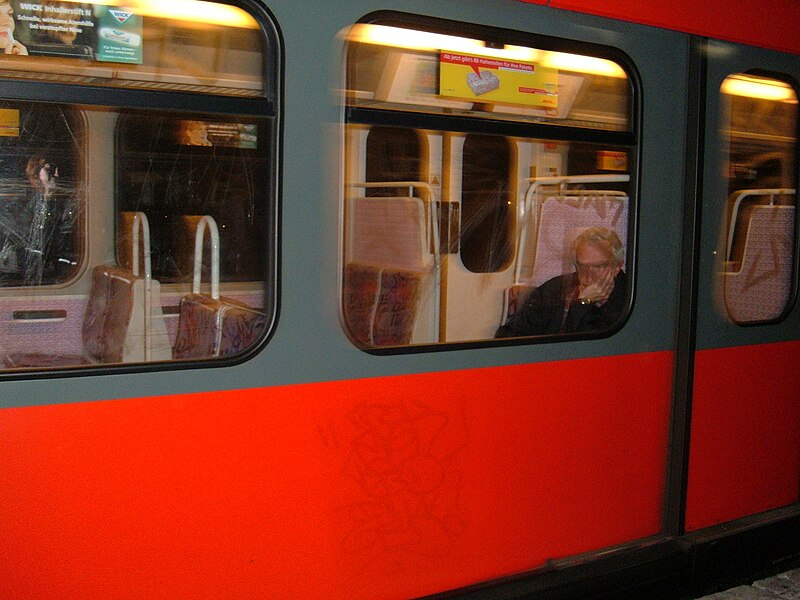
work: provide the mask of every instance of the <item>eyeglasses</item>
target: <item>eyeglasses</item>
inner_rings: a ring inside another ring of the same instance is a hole
[[[597,273],[609,268],[612,264],[610,262],[606,262],[598,264],[584,264],[576,262],[575,261],[574,265],[577,271],[585,273],[590,273],[592,272]]]

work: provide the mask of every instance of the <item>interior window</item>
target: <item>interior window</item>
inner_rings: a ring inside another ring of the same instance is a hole
[[[0,281],[1,287],[57,285],[66,282],[76,275],[85,257],[83,245],[85,228],[85,181],[82,158],[85,154],[85,130],[79,112],[65,105],[0,100],[0,145],[3,157],[0,161]]]
[[[395,182],[415,182],[420,180],[420,174],[422,163],[422,152],[421,141],[415,131],[406,129],[391,127],[375,127],[370,130],[367,137],[366,158],[366,174],[365,181],[371,185],[365,193],[369,196],[392,196],[397,194],[397,188],[388,184]],[[380,185],[382,181],[387,185]]]
[[[193,224],[186,219],[193,215],[211,215],[217,223],[221,247],[219,274],[221,282],[256,281],[262,278],[265,266],[263,258],[270,218],[267,211],[270,188],[262,183],[270,173],[269,156],[270,124],[266,119],[217,117],[204,115],[167,115],[147,112],[127,114],[120,118],[117,128],[116,196],[119,213],[142,211],[148,216],[151,230],[151,249],[153,276],[164,282],[190,282],[193,274]]]
[[[461,260],[471,272],[495,272],[506,268],[513,255],[514,211],[516,207],[514,191],[511,186],[512,179],[512,149],[508,140],[502,137],[477,134],[471,134],[466,137],[463,148],[461,192]]]

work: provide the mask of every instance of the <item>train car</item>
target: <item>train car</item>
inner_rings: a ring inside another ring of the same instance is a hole
[[[800,333],[797,188],[800,69],[797,1],[665,3],[576,0],[308,0],[0,1],[0,599],[90,598],[689,598],[798,559],[800,548]]]

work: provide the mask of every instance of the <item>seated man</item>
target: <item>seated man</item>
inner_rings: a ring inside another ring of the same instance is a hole
[[[591,227],[582,231],[576,238],[573,245],[573,254],[576,271],[552,278],[534,290],[527,302],[498,329],[494,337],[500,338],[600,330],[611,326],[624,311],[626,302],[626,278],[623,270],[624,251],[621,241],[615,232],[605,228]]]

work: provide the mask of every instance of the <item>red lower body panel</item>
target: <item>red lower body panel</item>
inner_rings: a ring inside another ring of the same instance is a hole
[[[535,568],[547,561],[652,535],[661,529],[671,396],[672,356],[671,352],[234,391],[0,410],[0,598],[403,598],[444,590]]]
[[[800,494],[800,342],[787,342],[774,344],[725,348],[698,352],[696,357],[692,417],[686,523],[687,530],[694,530],[751,515],[797,502]]]

